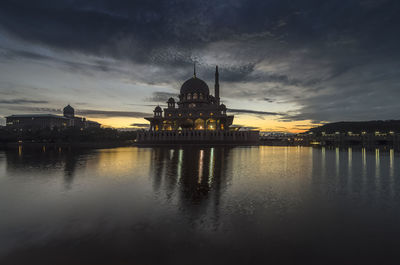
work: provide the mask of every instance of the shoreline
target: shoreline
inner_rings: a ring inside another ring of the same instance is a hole
[[[298,146],[305,147],[314,147],[319,148],[323,147],[332,148],[385,148],[400,150],[399,146],[387,145],[353,145],[349,144],[341,145],[321,145],[311,144],[307,145],[275,143],[265,143],[259,142],[255,143],[237,142],[239,143],[229,142],[224,143],[222,142],[205,142],[197,143],[193,142],[157,143],[139,143],[131,141],[125,142],[103,142],[99,143],[89,142],[60,143],[39,143],[37,142],[33,143],[29,142],[23,143],[14,142],[8,143],[0,143],[0,150],[15,149],[22,147],[28,149],[40,149],[44,147],[47,149],[72,148],[93,149],[113,148],[122,147],[165,147],[188,146],[198,146],[211,147],[215,146],[244,147],[264,146],[281,147],[294,147]]]
[[[40,143],[41,142],[30,143],[32,142],[22,143],[15,142],[7,143],[0,143],[0,150],[9,149],[13,149],[21,147],[31,149],[43,148],[44,147],[51,149],[66,148],[88,148],[93,149],[110,148],[123,147],[132,146],[135,144],[129,141],[130,142],[105,142],[99,143],[89,142],[59,143],[48,143],[44,142]]]

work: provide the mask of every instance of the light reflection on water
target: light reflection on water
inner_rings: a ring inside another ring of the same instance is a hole
[[[397,225],[400,220],[400,195],[399,154],[392,150],[346,148],[272,147],[192,147],[139,148],[121,148],[97,150],[73,150],[44,148],[38,151],[31,151],[20,148],[0,153],[0,212],[5,213],[0,220],[0,245],[5,246],[0,251],[0,264],[87,264],[82,259],[97,264],[186,264],[188,257],[192,264],[247,264],[249,257],[264,258],[284,264],[299,261],[306,263],[337,263],[342,254],[350,260],[389,260],[388,251],[395,249],[400,230]],[[364,248],[364,254],[361,258],[358,251],[348,252],[353,248]],[[321,239],[325,245],[321,249]]]

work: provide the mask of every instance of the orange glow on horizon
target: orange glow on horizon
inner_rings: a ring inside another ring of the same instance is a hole
[[[266,119],[264,120],[257,117],[252,116],[248,115],[237,115],[234,119],[234,125],[240,125],[244,127],[257,127],[259,131],[281,132],[300,133],[305,131],[315,126],[310,120],[298,121],[284,122],[277,119]],[[131,125],[135,123],[140,124],[149,124],[149,122],[142,118],[117,117],[103,118],[91,118],[89,115],[87,118],[94,121],[101,123],[103,127],[124,128],[136,128]]]

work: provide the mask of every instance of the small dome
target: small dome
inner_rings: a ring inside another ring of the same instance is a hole
[[[226,106],[223,104],[221,104],[220,107],[220,109],[226,110]]]
[[[72,116],[73,118],[74,114],[74,108],[72,107],[68,104],[65,108],[64,106],[63,112],[64,116]]]
[[[173,99],[172,97],[168,99],[167,103],[175,103],[174,97]]]
[[[158,107],[155,107],[154,112],[162,112],[162,110],[160,106],[156,106]]]
[[[207,84],[202,80],[196,77],[193,77],[186,81],[185,81],[181,87],[180,93],[183,94],[194,93],[198,93],[198,94],[202,93],[204,95],[208,95],[209,93],[209,88]]]

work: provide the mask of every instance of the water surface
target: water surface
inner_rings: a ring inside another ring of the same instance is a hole
[[[65,149],[32,151],[23,149],[0,151],[0,264],[202,264],[398,264],[398,250],[400,231],[400,154],[389,149],[373,149],[289,147],[191,147],[139,148],[135,147],[95,150],[69,150]]]

